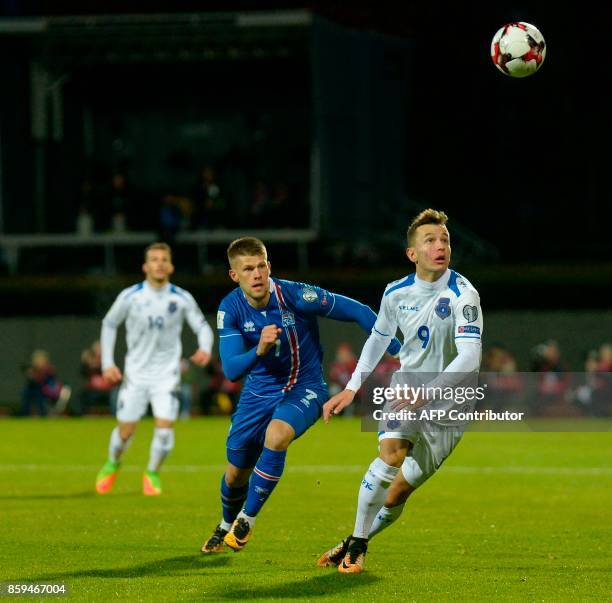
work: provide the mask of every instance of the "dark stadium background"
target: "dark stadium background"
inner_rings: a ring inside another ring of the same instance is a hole
[[[486,317],[485,344],[503,343],[527,370],[533,346],[551,337],[559,341],[568,367],[581,371],[585,353],[610,339],[611,219],[610,121],[609,10],[603,4],[570,2],[509,2],[481,3],[405,2],[393,8],[374,3],[171,2],[65,2],[23,2],[2,0],[0,126],[0,306],[2,382],[1,403],[12,404],[22,382],[19,367],[34,347],[48,348],[62,375],[76,383],[79,351],[95,337],[100,319],[120,289],[138,279],[143,241],[109,246],[101,236],[99,246],[69,247],[86,175],[108,180],[115,169],[126,171],[132,187],[132,217],[140,232],[156,234],[160,201],[168,193],[189,195],[197,169],[212,163],[228,191],[243,179],[223,226],[245,233],[251,229],[246,212],[256,180],[283,180],[290,190],[290,206],[273,219],[275,232],[309,231],[308,242],[270,242],[270,255],[276,275],[318,283],[377,307],[384,284],[411,270],[403,255],[403,234],[410,216],[426,206],[442,208],[449,214],[456,266],[479,288]],[[549,49],[542,71],[524,81],[506,78],[490,64],[490,38],[503,23],[521,19],[540,26]],[[178,283],[191,291],[209,315],[229,288],[223,258],[224,242],[199,248],[178,238],[175,244]],[[42,109],[33,110],[32,62],[42,65],[48,75]],[[341,339],[360,345],[354,330],[325,323],[323,336],[330,353]],[[265,10],[269,21],[236,27],[235,14],[255,16]],[[285,11],[307,10],[309,24],[288,25]],[[44,234],[61,234],[65,244],[27,246]],[[31,235],[15,259],[15,235]],[[42,14],[50,17],[46,31],[35,33]],[[207,144],[196,141],[199,132],[212,132]],[[47,128],[32,122],[44,112]],[[62,101],[53,104],[59,86]]]

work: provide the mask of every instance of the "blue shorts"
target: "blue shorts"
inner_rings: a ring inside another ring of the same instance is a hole
[[[316,384],[297,385],[291,391],[274,396],[259,397],[249,392],[243,392],[236,411],[233,415],[227,440],[227,461],[239,468],[253,468],[263,449],[266,431],[271,420],[276,419],[284,421],[292,426],[295,432],[294,440],[298,438],[322,415],[322,407],[328,398],[328,389],[324,381]]]

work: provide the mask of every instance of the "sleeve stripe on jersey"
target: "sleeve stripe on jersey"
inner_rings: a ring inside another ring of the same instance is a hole
[[[448,288],[452,290],[456,295],[458,298],[461,294],[461,291],[459,289],[457,285],[457,273],[453,270],[451,270],[451,275],[448,281]]]
[[[478,336],[460,335],[459,336],[455,336],[455,339],[464,338],[478,339],[479,340],[482,338]]]
[[[126,299],[135,293],[139,291],[144,288],[144,283],[140,282],[142,283],[137,283],[137,284],[128,289],[125,295],[125,299]]]
[[[385,334],[379,331],[374,327],[373,326],[373,331],[374,331],[378,334],[384,337],[388,337],[390,336],[389,334]]]
[[[329,310],[324,316],[325,317],[326,317],[330,314],[333,309],[335,305],[336,297],[335,295],[330,293],[333,297],[333,302]]]
[[[221,338],[235,336],[240,336],[243,334],[239,333],[233,333],[229,334],[221,335],[219,337]]]

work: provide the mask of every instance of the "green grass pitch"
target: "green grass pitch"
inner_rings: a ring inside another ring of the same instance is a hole
[[[105,459],[112,419],[0,421],[0,580],[15,582],[66,582],[70,599],[87,601],[130,600],[328,600],[382,601],[499,600],[544,601],[609,600],[611,589],[612,433],[468,433],[439,473],[412,497],[401,520],[370,543],[364,574],[353,576],[315,567],[316,557],[352,530],[357,490],[364,470],[376,453],[375,434],[363,434],[356,419],[336,419],[329,425],[318,424],[290,449],[285,475],[258,519],[252,540],[243,552],[204,556],[197,551],[220,517],[218,486],[224,463],[224,443],[228,419],[194,419],[177,425],[176,447],[163,470],[164,495],[152,499],[140,493],[141,473],[147,458],[153,422],[144,420],[124,461],[124,469],[111,494],[101,498],[93,493],[94,474]]]

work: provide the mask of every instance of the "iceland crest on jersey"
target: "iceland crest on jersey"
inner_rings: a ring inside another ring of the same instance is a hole
[[[168,309],[168,313],[172,314],[172,313],[176,312],[176,311],[178,307],[176,302],[175,301],[171,301],[169,304]]]
[[[293,313],[288,311],[282,311],[281,314],[282,327],[294,326],[295,324],[295,317]]]
[[[444,297],[440,297],[434,310],[437,316],[443,320],[449,317],[451,313],[450,302],[450,298]]]

